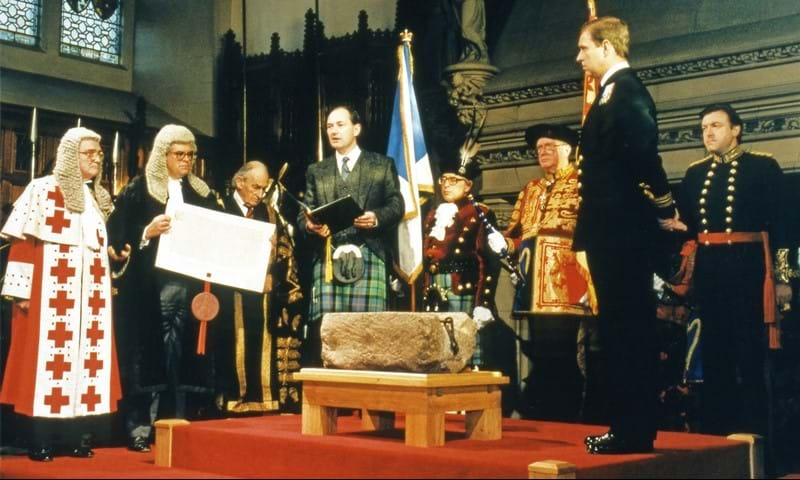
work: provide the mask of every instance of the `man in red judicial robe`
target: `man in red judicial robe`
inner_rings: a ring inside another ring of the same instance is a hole
[[[30,459],[49,462],[54,456],[54,445],[63,444],[71,456],[86,458],[93,456],[90,443],[91,434],[116,409],[121,393],[112,327],[111,292],[105,221],[112,208],[110,196],[99,184],[97,178],[103,158],[99,134],[81,127],[68,130],[59,144],[54,173],[31,182],[19,198],[2,231],[3,236],[11,239],[9,258],[2,294],[13,300],[11,345],[0,400],[13,406],[16,413],[30,420]]]

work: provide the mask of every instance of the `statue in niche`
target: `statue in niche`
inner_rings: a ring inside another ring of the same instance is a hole
[[[451,4],[453,12],[461,27],[461,52],[459,58],[459,63],[470,62],[489,63],[488,49],[485,38],[486,36],[486,24],[485,5],[483,0],[452,0]]]

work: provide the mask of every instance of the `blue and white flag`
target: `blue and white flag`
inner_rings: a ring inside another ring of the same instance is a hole
[[[413,283],[422,270],[423,254],[423,239],[420,196],[420,191],[433,193],[433,181],[430,163],[423,135],[421,121],[412,82],[413,72],[413,61],[410,48],[411,34],[403,31],[401,44],[398,48],[399,72],[387,152],[387,156],[394,159],[405,204],[405,215],[398,227],[398,253],[395,268],[399,276],[408,283]]]

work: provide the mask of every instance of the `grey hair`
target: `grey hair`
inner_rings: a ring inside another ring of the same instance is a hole
[[[234,175],[231,181],[232,186],[235,188],[235,183],[238,178],[245,178],[251,174],[255,169],[259,168],[263,168],[265,172],[269,175],[268,169],[264,163],[260,161],[256,160],[252,160],[247,162],[243,165],[237,171]]]

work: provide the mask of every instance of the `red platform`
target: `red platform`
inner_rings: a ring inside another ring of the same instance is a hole
[[[576,478],[747,478],[749,474],[749,445],[714,436],[668,432],[659,432],[654,454],[599,456],[587,454],[582,443],[585,435],[603,433],[603,427],[585,425],[503,419],[503,439],[491,441],[465,439],[464,418],[453,415],[447,417],[445,446],[429,448],[408,447],[404,444],[403,417],[398,418],[397,429],[379,432],[361,432],[361,420],[356,416],[339,417],[339,433],[327,436],[301,435],[301,417],[296,415],[242,418],[199,422],[173,428],[172,468],[154,466],[154,453],[144,454],[129,452],[124,449],[98,449],[94,459],[56,458],[54,462],[45,464],[29,461],[26,456],[0,458],[0,478],[67,477],[114,478],[128,477],[173,478],[199,477],[370,478],[528,478],[531,463],[546,460],[559,460],[574,465]]]
[[[361,432],[361,420],[355,416],[340,417],[338,434],[322,437],[301,435],[301,416],[273,416],[267,417],[200,422],[174,429],[172,460],[174,467],[233,476],[309,477],[454,478],[526,478],[529,474],[529,464],[544,460],[558,460],[575,464],[577,477],[608,478],[691,478],[704,477],[743,478],[749,476],[749,445],[714,436],[666,432],[659,433],[654,454],[600,456],[587,454],[583,445],[585,435],[603,433],[604,427],[571,424],[503,419],[503,439],[491,441],[469,440],[465,438],[463,417],[448,416],[445,446],[433,448],[408,447],[403,442],[402,417],[398,418],[397,429],[380,432]]]

